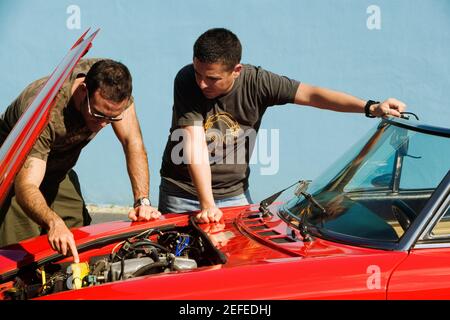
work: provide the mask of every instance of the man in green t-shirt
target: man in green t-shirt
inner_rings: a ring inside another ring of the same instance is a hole
[[[149,200],[149,180],[148,161],[132,96],[132,79],[128,68],[122,63],[107,59],[81,59],[56,95],[55,104],[50,113],[49,122],[38,138],[14,181],[14,187],[0,209],[0,247],[20,241],[47,232],[49,242],[52,248],[65,255],[71,253],[78,263],[78,255],[73,236],[68,228],[90,224],[90,218],[84,204],[76,174],[72,169],[76,163],[83,147],[87,145],[102,128],[111,123],[115,133],[123,147],[135,202],[134,209],[130,211],[129,218],[134,221],[155,219],[160,216],[159,211],[152,207]],[[0,143],[2,144],[20,117],[46,83],[48,76],[30,84],[4,112],[0,118]]]
[[[391,98],[381,103],[370,100],[366,101],[347,94],[309,85],[273,73],[252,65],[240,63],[242,49],[239,39],[230,31],[219,27],[205,32],[195,41],[193,63],[182,68],[178,73],[174,82],[174,102],[171,129],[162,160],[159,209],[162,213],[200,210],[196,217],[199,222],[218,222],[223,215],[219,207],[242,205],[252,203],[248,190],[249,160],[263,115],[269,106],[292,103],[343,112],[356,112],[365,113],[367,117],[398,116],[406,107],[403,102]]]

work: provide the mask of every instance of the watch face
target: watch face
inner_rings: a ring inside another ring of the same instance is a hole
[[[139,206],[151,206],[151,203],[149,199],[147,198],[141,198],[135,201],[134,206],[135,208]]]

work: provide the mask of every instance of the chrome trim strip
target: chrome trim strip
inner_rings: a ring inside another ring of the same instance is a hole
[[[416,244],[414,247],[414,249],[425,249],[442,248],[450,248],[450,243],[446,242],[448,243],[424,243]]]

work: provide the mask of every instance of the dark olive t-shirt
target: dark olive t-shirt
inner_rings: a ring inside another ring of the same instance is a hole
[[[72,97],[71,90],[75,80],[80,77],[84,77],[94,63],[102,59],[97,59],[83,59],[79,61],[55,97],[55,104],[50,113],[49,122],[40,135],[31,150],[29,156],[41,159],[47,162],[45,176],[45,180],[54,181],[58,181],[62,180],[68,171],[75,165],[83,147],[87,145],[96,134],[87,128],[81,113],[76,109]],[[9,106],[0,117],[0,144],[2,144],[11,130],[27,107],[28,107],[47,81],[48,77],[45,77],[30,84],[22,92]],[[131,105],[132,99],[129,100]]]
[[[197,195],[185,161],[182,160],[182,139],[180,127],[200,125],[204,127],[209,151],[213,194],[216,200],[241,194],[248,188],[249,168],[249,161],[255,142],[256,134],[259,129],[263,114],[269,106],[280,105],[293,102],[299,85],[298,81],[266,71],[260,67],[245,64],[231,91],[225,95],[214,99],[209,99],[205,97],[196,83],[193,65],[191,64],[181,69],[176,76],[174,83],[174,100],[171,129],[164,153],[160,172],[162,178],[168,182],[169,190],[164,190],[172,195],[191,198]]]

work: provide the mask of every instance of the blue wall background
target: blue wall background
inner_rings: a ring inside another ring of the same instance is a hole
[[[323,0],[317,1],[295,0],[239,0],[104,1],[48,1],[0,0],[0,68],[3,74],[0,80],[0,111],[4,110],[28,83],[51,72],[73,43],[87,27],[102,28],[87,57],[107,57],[121,61],[129,67],[133,75],[135,100],[150,161],[152,201],[157,203],[160,161],[167,137],[171,118],[173,78],[180,68],[191,61],[193,43],[200,34],[211,27],[227,27],[237,34],[243,45],[243,62],[259,65],[269,70],[309,83],[347,92],[365,99],[383,99],[391,96],[403,100],[424,122],[450,127],[449,91],[450,85],[450,0],[417,1],[405,0]],[[250,186],[254,200],[258,201],[301,177],[313,179],[378,122],[357,114],[344,114],[291,105],[273,108],[266,113],[261,128],[276,128],[280,130],[280,169],[276,175],[266,176],[260,174],[261,164],[253,165]],[[109,126],[84,150],[76,167],[87,203],[130,205],[132,197],[122,149]],[[370,5],[379,6],[381,15],[381,30],[369,30],[366,23],[371,14],[366,12]],[[69,29],[66,23],[72,14],[66,11],[71,4],[80,8],[80,29]]]

